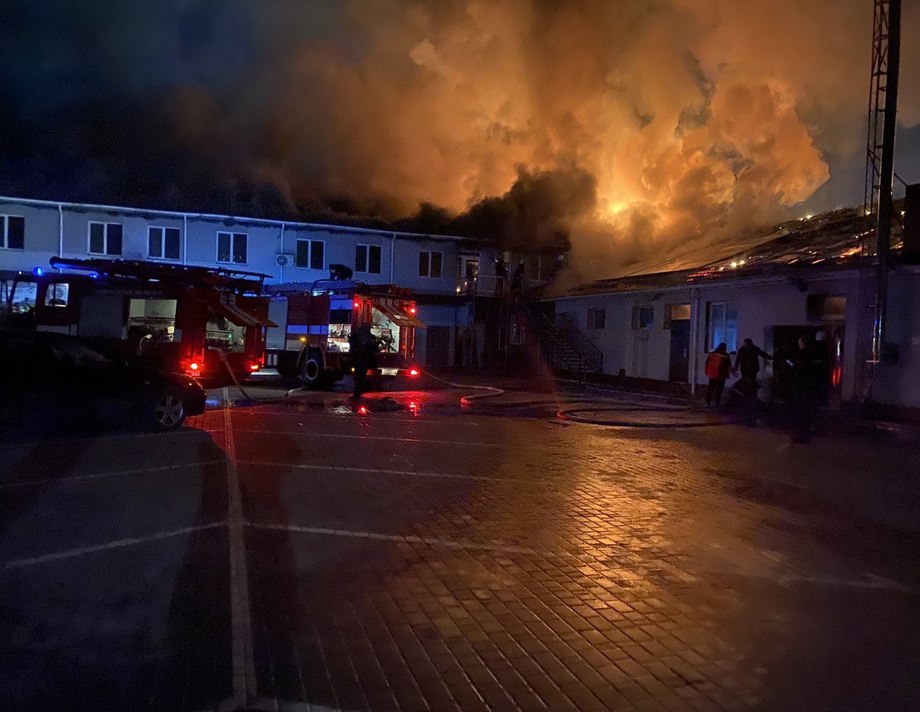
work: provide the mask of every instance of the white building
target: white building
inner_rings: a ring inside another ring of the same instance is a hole
[[[555,300],[556,326],[573,325],[602,357],[602,373],[681,384],[696,392],[707,380],[703,371],[706,354],[722,341],[733,353],[746,337],[771,354],[781,354],[793,348],[800,334],[810,334],[827,343],[833,357],[835,402],[874,402],[897,408],[920,408],[920,265],[896,265],[890,276],[887,342],[897,350],[896,363],[869,364],[877,273],[871,258],[861,256],[859,237],[866,225],[856,209],[818,216],[794,230],[728,259],[697,269],[599,281],[579,287]],[[760,378],[769,399],[774,377],[782,361],[767,362]]]
[[[37,267],[48,269],[50,257],[144,260],[249,271],[268,275],[267,283],[308,283],[328,277],[330,265],[341,264],[353,269],[355,279],[371,284],[392,284],[412,290],[418,304],[420,320],[429,327],[418,334],[416,354],[430,365],[446,366],[459,360],[455,352],[461,331],[474,323],[473,299],[508,292],[507,278],[498,285],[493,266],[500,255],[510,264],[513,256],[483,241],[468,238],[223,215],[178,212],[0,197],[0,280]],[[529,282],[547,282],[557,258],[534,254],[526,256]]]

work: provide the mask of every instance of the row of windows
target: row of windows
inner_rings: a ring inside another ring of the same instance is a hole
[[[88,253],[96,255],[121,256],[123,251],[123,226],[119,223],[89,222]],[[149,226],[148,231],[148,257],[157,259],[176,260],[181,259],[181,229],[173,227]],[[248,235],[244,233],[219,231],[217,235],[216,262],[245,265],[248,260]],[[321,240],[297,239],[293,263],[298,267],[319,270],[325,269],[325,242]],[[19,216],[0,215],[0,248],[15,249],[24,249],[24,218]],[[358,244],[355,249],[355,273],[380,274],[382,266],[382,249],[380,245]],[[443,252],[422,250],[419,254],[419,277],[442,278]]]
[[[729,351],[737,351],[738,339],[738,314],[736,304],[728,302],[709,302],[707,306],[707,336],[708,350],[712,350],[721,343],[725,342]],[[655,311],[654,305],[633,305],[631,313],[631,328],[635,331],[652,329],[654,325]],[[690,320],[691,309],[689,304],[666,304],[665,309],[663,328],[668,329],[672,328],[672,322]],[[606,310],[589,308],[587,312],[587,331],[606,329]]]

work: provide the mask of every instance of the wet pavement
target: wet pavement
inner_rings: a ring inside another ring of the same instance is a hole
[[[457,391],[376,394],[357,415],[339,393],[212,410],[171,435],[124,433],[5,446],[0,471],[0,710],[186,710],[223,709],[374,710],[847,710],[920,709],[920,493],[914,481],[920,469],[917,447],[827,436],[806,447],[791,446],[782,434],[662,400],[516,392],[461,408]],[[618,427],[597,426],[553,417],[557,409],[586,410]]]

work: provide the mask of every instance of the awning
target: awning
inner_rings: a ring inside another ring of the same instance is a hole
[[[401,327],[408,327],[425,328],[425,324],[413,316],[403,311],[398,310],[386,305],[378,303],[374,303],[373,308],[381,312],[390,321]]]
[[[278,325],[269,320],[250,313],[242,309],[238,305],[221,302],[209,305],[209,309],[214,313],[225,318],[232,323],[236,325],[245,327],[254,326],[276,327]]]

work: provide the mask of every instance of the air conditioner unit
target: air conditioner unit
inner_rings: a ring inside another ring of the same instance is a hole
[[[293,255],[286,253],[276,253],[276,265],[283,267],[288,266],[292,261]]]

